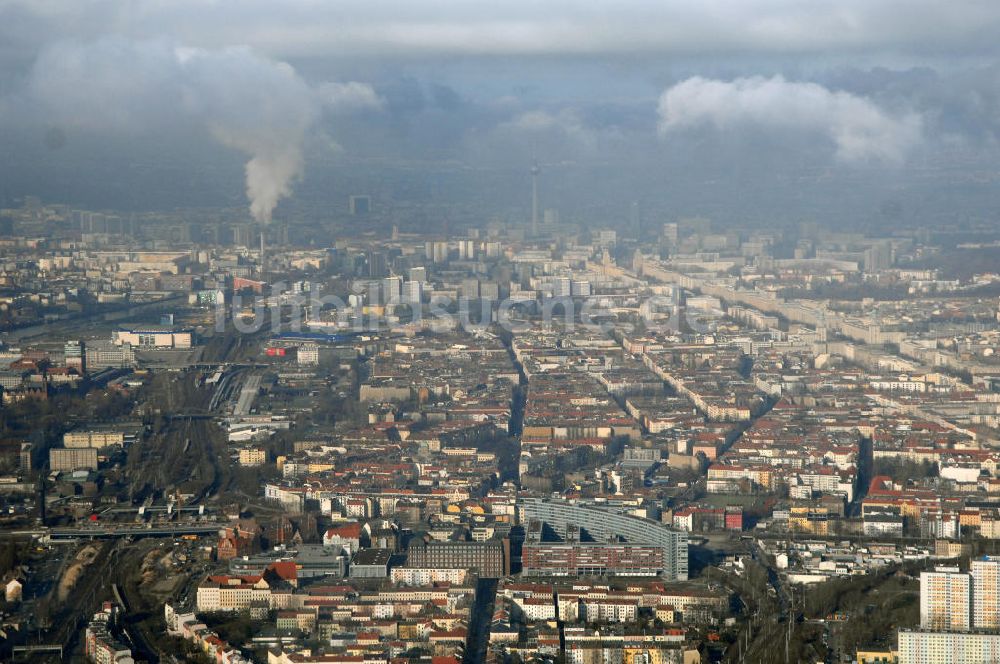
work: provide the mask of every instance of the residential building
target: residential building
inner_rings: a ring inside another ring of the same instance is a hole
[[[972,580],[970,574],[960,572],[958,568],[939,566],[932,572],[921,572],[920,606],[921,628],[930,630],[963,631],[969,630],[972,623]]]

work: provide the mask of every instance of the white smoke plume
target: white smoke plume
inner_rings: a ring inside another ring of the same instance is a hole
[[[751,127],[755,127],[781,134],[792,132],[824,136],[834,144],[836,158],[844,162],[874,161],[899,164],[922,139],[923,125],[921,116],[912,112],[890,113],[865,98],[842,91],[833,91],[814,83],[789,82],[779,75],[771,78],[755,77],[724,81],[693,77],[674,85],[662,94],[659,101],[659,130],[662,136],[678,131],[705,126],[722,131]]]
[[[21,103],[37,115],[67,127],[140,135],[177,129],[206,132],[215,140],[246,155],[246,192],[253,218],[266,224],[279,201],[292,193],[292,185],[304,170],[303,148],[307,135],[325,108],[333,111],[377,108],[382,103],[370,86],[360,83],[309,85],[288,64],[264,58],[243,47],[215,50],[183,48],[166,41],[131,41],[115,38],[90,43],[64,42],[45,49],[34,64]]]

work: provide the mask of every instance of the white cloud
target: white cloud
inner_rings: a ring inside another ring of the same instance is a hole
[[[384,109],[385,101],[375,91],[371,85],[354,81],[345,83],[333,82],[323,83],[317,87],[316,92],[323,106],[333,112],[352,112],[378,110]]]
[[[44,50],[32,67],[24,90],[3,100],[3,110],[21,116],[21,122],[40,122],[86,130],[144,135],[167,131],[206,132],[220,143],[246,155],[246,189],[252,215],[260,221],[267,222],[279,200],[291,194],[293,182],[304,172],[303,143],[324,109],[336,112],[356,112],[380,108],[381,101],[369,85],[357,82],[308,85],[289,64],[262,57],[244,46],[215,49],[181,47],[167,40],[138,41],[110,38],[87,43],[70,41],[53,44]]]
[[[756,128],[772,131],[778,139],[791,134],[821,135],[829,139],[835,147],[836,158],[846,162],[873,160],[888,163],[900,163],[922,139],[923,123],[919,115],[911,112],[893,113],[879,107],[865,98],[841,91],[833,91],[815,83],[789,82],[779,75],[771,78],[755,77],[724,81],[693,77],[671,87],[662,94],[659,101],[659,128],[661,135],[707,126],[722,131]]]
[[[522,137],[535,138],[546,136],[559,136],[569,140],[581,147],[591,149],[595,147],[597,140],[597,133],[585,125],[575,112],[571,109],[563,109],[555,113],[543,110],[533,110],[522,113],[510,120],[502,123],[497,128],[498,132],[518,135]]]

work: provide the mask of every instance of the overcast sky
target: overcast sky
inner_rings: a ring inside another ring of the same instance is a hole
[[[8,198],[42,179],[47,197],[56,197],[67,182],[66,200],[99,191],[110,173],[158,154],[164,168],[236,163],[254,214],[261,219],[316,171],[371,158],[466,164],[475,168],[519,167],[537,154],[544,161],[587,169],[618,164],[633,171],[634,192],[621,192],[622,199],[652,198],[660,179],[675,184],[686,178],[703,190],[714,181],[721,197],[754,185],[761,171],[879,182],[868,203],[909,197],[921,172],[956,168],[973,180],[994,168],[1000,111],[1000,3],[994,1],[886,0],[777,0],[472,2],[456,0],[329,2],[318,0],[132,0],[0,0],[0,171]],[[101,145],[100,168],[85,168],[95,145]],[[775,207],[797,196],[779,187]],[[966,214],[987,214],[970,203]],[[130,203],[142,208],[142,195],[135,194]]]
[[[831,3],[808,0],[661,0],[574,1],[570,0],[483,2],[464,0],[409,0],[325,2],[321,0],[138,0],[132,1],[10,0],[3,2],[2,41],[15,57],[30,53],[51,39],[93,39],[112,34],[135,39],[167,36],[190,45],[209,48],[246,44],[276,58],[333,57],[391,53],[406,57],[418,54],[470,55],[655,53],[681,55],[776,53],[786,54],[885,55],[894,52],[907,56],[995,56],[1000,13],[990,0],[942,2],[938,0],[839,0]]]

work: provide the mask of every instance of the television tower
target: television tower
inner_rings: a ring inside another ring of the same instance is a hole
[[[537,237],[538,233],[538,176],[540,172],[537,159],[535,159],[530,171],[532,178],[532,235]]]

